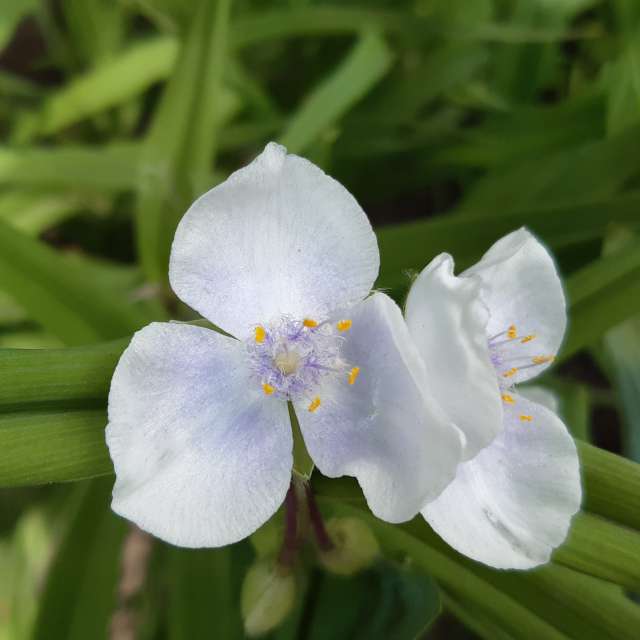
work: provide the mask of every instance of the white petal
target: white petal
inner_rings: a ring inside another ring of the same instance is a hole
[[[242,343],[212,331],[191,325],[155,323],[136,333],[120,360],[113,377],[109,398],[109,424],[107,428],[107,442],[116,472],[112,509],[145,530],[173,544],[189,547],[214,547],[238,541],[252,533],[276,511],[284,499],[291,478],[292,460],[292,436],[285,403],[265,397],[249,380]]]
[[[566,327],[566,304],[561,282],[553,259],[546,248],[528,231],[523,228],[504,237],[495,243],[477,264],[466,271],[461,275],[477,275],[483,282],[483,299],[490,312],[488,330],[490,337],[505,331],[514,324],[520,336],[535,335],[535,339],[525,344],[517,343],[517,355],[523,357],[523,364],[536,356],[554,356],[559,350]],[[549,365],[545,364],[522,370],[510,379],[514,382],[520,382],[536,376]]]
[[[560,402],[556,393],[550,389],[536,384],[522,385],[518,389],[518,394],[535,403],[540,404],[556,414],[560,414]]]
[[[270,143],[254,161],[197,200],[186,213],[178,227],[172,249],[170,268],[171,285],[178,296],[212,322],[238,338],[245,338],[251,331],[252,325],[269,322],[285,315],[298,319],[308,317],[321,320],[327,318],[333,310],[361,300],[368,294],[378,273],[379,257],[376,238],[366,216],[356,201],[346,189],[307,160],[287,153],[283,147]]]
[[[440,254],[424,269],[412,286],[407,300],[405,314],[407,324],[426,367],[429,388],[448,415],[465,436],[463,459],[470,459],[491,442],[502,429],[502,406],[495,369],[490,359],[486,329],[489,314],[479,298],[480,283],[475,277],[460,278],[453,275],[453,260],[449,254]]]
[[[476,560],[497,568],[528,569],[547,562],[553,550],[563,542],[567,535],[572,517],[580,508],[581,490],[578,458],[574,443],[562,421],[545,407],[529,401],[520,396],[515,396],[515,405],[505,407],[505,429],[488,448],[484,449],[476,458],[461,465],[455,480],[438,498],[423,509],[422,514],[441,537],[458,551]],[[521,421],[520,415],[532,416],[531,422]]]
[[[453,477],[460,458],[460,441],[458,433],[441,411],[424,393],[422,365],[397,305],[384,294],[375,294],[351,310],[352,327],[346,336],[343,355],[351,365],[360,367],[360,374],[353,385],[349,385],[346,373],[343,379],[333,379],[317,392],[323,404],[312,414],[305,403],[296,403],[296,411],[309,453],[322,473],[331,477],[351,475],[358,479],[370,508],[379,517],[392,523],[411,519],[429,499],[438,495]]]

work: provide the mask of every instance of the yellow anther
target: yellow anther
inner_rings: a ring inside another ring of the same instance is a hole
[[[321,403],[321,401],[319,397],[315,397],[309,405],[308,407],[308,411],[313,413],[314,412],[318,409]]]
[[[344,319],[344,320],[339,321],[336,326],[339,331],[344,332],[348,331],[351,327],[352,325],[352,321],[348,319]]]
[[[517,333],[516,326],[514,325],[510,325],[507,332],[507,335],[509,339],[514,339],[517,337]]]
[[[533,334],[523,337],[520,343],[527,343],[535,339],[537,337]]]
[[[350,371],[349,373],[348,382],[351,386],[354,384],[360,372],[360,368],[358,367],[353,367]]]
[[[553,356],[536,356],[532,358],[532,363],[537,365],[551,362],[556,358]]]
[[[519,419],[523,422],[531,422],[533,418],[531,415],[527,415],[523,414],[519,416]]]
[[[303,325],[308,328],[313,328],[318,326],[318,322],[310,318],[305,318],[303,321]]]
[[[275,390],[275,388],[271,385],[267,383],[262,383],[262,387],[264,394],[268,396],[273,394]]]
[[[501,399],[507,404],[514,404],[515,402],[514,397],[508,394],[502,394]]]
[[[503,373],[502,376],[506,378],[512,377],[514,375],[518,372],[518,369],[514,367]]]
[[[263,343],[265,339],[266,335],[266,330],[261,326],[257,326],[255,329],[255,342],[259,344]]]

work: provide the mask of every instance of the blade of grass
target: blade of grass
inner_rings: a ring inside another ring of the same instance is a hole
[[[167,278],[169,250],[177,223],[205,180],[202,176],[210,175],[217,129],[221,124],[220,118],[227,116],[221,112],[220,72],[224,65],[223,53],[225,48],[219,37],[225,30],[229,21],[229,0],[200,0],[173,73],[166,87],[145,140],[139,175],[136,224],[139,257],[146,276],[150,281],[165,283]],[[204,129],[205,134],[196,128],[195,124]]]
[[[0,446],[3,452],[0,458],[0,486],[9,487],[73,481],[112,473],[113,469],[104,438],[104,428],[107,421],[104,409],[89,411],[27,412],[0,414]]]
[[[139,145],[135,143],[122,144],[100,147],[74,147],[10,149],[0,147],[0,184],[16,186],[54,188],[63,188],[75,190],[88,189],[108,192],[133,190],[137,183],[136,173],[139,161]]]
[[[49,331],[70,345],[78,345],[126,335],[148,323],[149,315],[142,312],[127,300],[119,304],[113,288],[87,278],[88,272],[76,257],[75,264],[42,243],[21,234],[5,224],[0,223],[0,287],[14,298],[33,318]]]
[[[391,67],[391,53],[384,41],[377,33],[370,31],[360,37],[357,43],[331,75],[313,90],[305,99],[290,121],[280,140],[292,153],[302,152],[375,86]]]
[[[636,240],[617,253],[603,257],[591,263],[568,278],[566,284],[567,293],[570,304],[570,323],[568,337],[560,353],[560,359],[565,359],[579,350],[601,338],[608,330],[630,317],[640,312],[640,240]]]

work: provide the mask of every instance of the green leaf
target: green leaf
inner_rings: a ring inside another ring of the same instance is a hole
[[[82,640],[104,637],[116,604],[116,586],[119,574],[122,541],[126,530],[126,522],[112,513],[108,506],[112,485],[111,478],[73,487],[80,494],[76,511],[69,523],[68,529],[54,558],[40,596],[40,606],[33,635],[34,640]]]
[[[431,578],[407,566],[401,566],[386,562],[382,562],[371,569],[350,578],[340,577],[329,574],[316,574],[313,588],[316,595],[311,612],[309,640],[321,640],[328,637],[337,640],[402,640],[421,637],[440,612],[440,601],[437,587]]]
[[[137,170],[139,163],[139,146],[134,143],[120,144],[101,147],[74,147],[10,149],[5,147],[0,149],[0,184],[18,186],[45,188],[64,188],[77,191],[84,189],[111,193],[131,190],[137,185]]]
[[[640,532],[613,523],[602,517],[587,513],[579,513],[573,520],[568,540],[554,553],[553,561],[579,571],[614,583],[635,591],[640,590],[640,556],[638,552],[640,545]]]
[[[16,125],[15,137],[21,142],[35,135],[51,135],[86,118],[96,115],[107,109],[124,103],[141,93],[155,83],[169,75],[177,57],[178,43],[175,38],[163,36],[136,43],[96,67],[76,77],[48,97],[39,112],[26,114]]]
[[[304,150],[370,91],[388,70],[391,64],[391,53],[382,38],[374,32],[368,32],[359,38],[357,43],[333,73],[312,91],[305,99],[281,136],[281,142],[291,153],[298,153]]]
[[[171,590],[168,611],[168,640],[189,640],[209,637],[215,631],[216,636],[226,640],[243,639],[239,602],[240,598],[238,575],[244,563],[239,563],[237,549],[230,546],[218,549],[200,549],[196,550],[172,548],[169,551],[169,565],[171,584]]]
[[[35,9],[38,4],[37,0],[12,0],[9,2],[4,2],[0,8],[0,53],[8,43],[15,29],[21,20]]]
[[[0,447],[3,453],[0,459],[0,487],[8,487],[72,481],[114,473],[105,442],[104,430],[107,420],[105,410],[95,410],[67,410],[0,414]]]
[[[614,254],[605,256],[591,263],[568,278],[566,284],[567,293],[570,304],[570,323],[568,337],[560,353],[560,358],[565,359],[580,349],[596,341],[614,326],[640,312],[640,240],[637,240]]]
[[[622,413],[624,418],[623,432],[624,442],[624,453],[636,461],[640,463],[640,315],[637,315],[609,331],[605,337],[604,343],[609,357],[607,362],[610,376],[615,382],[616,389],[620,397]],[[634,240],[634,235],[624,228],[615,228],[606,238],[604,249],[605,255],[609,255],[623,248]]]
[[[65,220],[87,206],[90,200],[74,193],[40,192],[28,189],[18,189],[4,193],[0,198],[0,220],[9,224],[14,228],[30,236],[36,236],[45,230]]]
[[[334,499],[323,498],[322,502],[334,513],[356,515],[366,519],[385,551],[395,557],[409,557],[416,567],[432,575],[447,592],[464,601],[472,602],[487,620],[515,638],[546,637],[583,637],[587,638],[634,639],[634,630],[640,622],[640,611],[623,593],[598,579],[552,563],[529,572],[509,572],[493,570],[459,555],[444,543],[421,518],[401,527],[386,524],[369,515],[364,505],[356,507]]]
[[[612,64],[606,69],[605,80],[607,91],[607,130],[609,134],[617,134],[637,124],[640,119],[640,47],[638,41],[640,31],[630,38],[619,59]]]
[[[338,502],[322,499],[322,503],[327,505],[332,512],[342,515],[350,515],[363,518],[371,528],[386,554],[392,557],[409,558],[415,567],[434,577],[438,583],[458,597],[474,602],[492,622],[517,638],[534,637],[564,640],[564,635],[526,606],[517,596],[504,592],[473,572],[455,559],[449,557],[443,552],[425,544],[422,540],[403,528],[380,521],[361,509]]]
[[[379,228],[377,232],[381,255],[381,270],[376,286],[384,288],[408,287],[409,280],[405,272],[413,270],[422,270],[431,259],[442,252],[444,248],[456,258],[456,269],[461,270],[482,256],[489,246],[503,235],[525,224],[554,250],[602,236],[608,224],[615,221],[633,226],[640,225],[637,213],[640,202],[640,194],[635,194],[603,199],[576,205],[545,206],[524,211],[499,212],[484,210],[483,214],[471,217],[461,216],[440,216],[432,219]]]
[[[640,465],[621,457],[588,444],[577,441],[586,496],[584,508],[593,513],[602,516],[620,524],[640,531]]]
[[[139,254],[144,272],[149,280],[163,283],[167,281],[168,261],[171,242],[179,220],[204,183],[211,187],[212,160],[215,149],[217,129],[239,105],[223,91],[220,84],[225,52],[224,40],[220,36],[224,33],[229,21],[229,0],[199,0],[186,38],[173,73],[167,84],[145,140],[140,169],[138,189],[138,205],[136,218]]]
[[[88,269],[77,261],[71,262],[47,246],[16,231],[0,222],[0,287],[28,311],[29,315],[49,331],[70,345],[78,345],[126,335],[148,323],[149,315],[139,310],[129,300],[119,300],[112,287],[101,287],[100,283],[88,278]]]
[[[0,349],[0,414],[18,411],[30,411],[50,409],[104,409],[106,403],[111,377],[120,356],[128,343],[127,339],[85,347],[61,349]]]
[[[477,182],[465,198],[463,207],[465,211],[482,210],[511,211],[531,207],[534,202],[539,206],[545,204],[568,205],[584,203],[593,200],[611,197],[629,180],[640,173],[640,145],[635,144],[640,133],[640,125],[608,139],[591,141],[574,148],[562,148],[553,154],[549,153],[503,167],[499,167]]]

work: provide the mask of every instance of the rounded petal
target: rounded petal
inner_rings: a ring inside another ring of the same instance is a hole
[[[405,317],[410,332],[426,367],[429,388],[449,417],[465,436],[463,460],[470,459],[491,442],[502,429],[503,416],[501,398],[495,370],[490,358],[486,331],[488,312],[479,297],[480,282],[475,278],[461,278],[453,275],[453,258],[447,254],[441,254],[426,267],[412,285],[406,304]]]
[[[332,477],[351,475],[358,479],[370,508],[375,515],[390,522],[398,522],[413,518],[427,500],[439,494],[454,476],[461,448],[458,432],[425,393],[422,365],[397,305],[384,294],[375,294],[351,310],[352,327],[346,335],[342,356],[350,365],[360,367],[360,374],[351,386],[345,373],[344,379],[330,378],[318,392],[322,404],[312,414],[304,403],[296,403],[296,412],[309,453],[322,474]]]
[[[496,241],[479,262],[461,275],[477,275],[483,283],[482,297],[489,310],[488,335],[494,336],[505,331],[514,324],[519,336],[536,336],[527,343],[516,342],[514,353],[523,363],[530,363],[535,356],[555,356],[561,344],[566,326],[566,304],[561,282],[553,258],[545,247],[526,229],[522,228]],[[521,382],[537,375],[548,366],[548,362],[536,366],[522,369],[510,379],[514,382]],[[522,366],[516,361],[515,366]]]
[[[277,510],[283,500],[290,482],[292,466],[292,436],[285,403],[265,397],[250,384],[241,342],[206,329],[184,324],[154,323],[136,333],[120,360],[113,377],[109,397],[109,423],[107,427],[107,442],[116,472],[112,506],[115,511],[156,536],[177,545],[189,547],[216,547],[237,541],[251,534]]]
[[[377,242],[368,219],[356,201],[346,189],[307,160],[287,153],[280,145],[270,143],[253,162],[198,199],[186,213],[178,227],[173,244],[170,265],[170,279],[173,289],[180,298],[216,325],[240,339],[248,336],[255,324],[266,323],[286,315],[299,319],[307,317],[325,320],[336,309],[361,300],[368,294],[378,273],[379,257]]]
[[[559,397],[557,395],[553,390],[536,384],[522,385],[518,389],[518,393],[529,401],[542,405],[551,411],[557,414],[561,414]]]
[[[505,429],[489,447],[480,452],[476,458],[460,465],[456,478],[438,498],[423,509],[422,514],[438,534],[456,550],[478,561],[497,568],[528,569],[547,562],[554,548],[558,547],[566,538],[572,517],[580,508],[581,492],[579,465],[575,444],[561,420],[549,409],[515,395],[515,405],[505,407]],[[531,417],[530,421],[522,420],[520,416]]]

